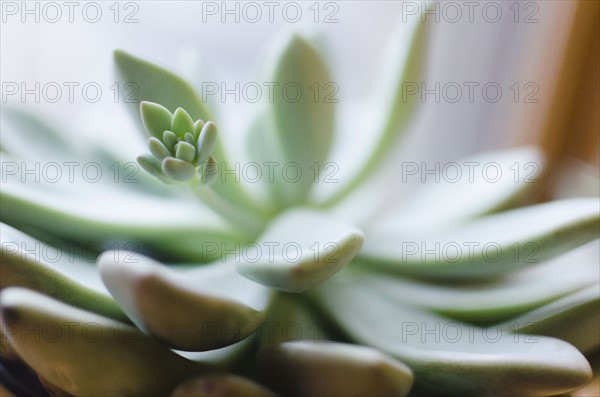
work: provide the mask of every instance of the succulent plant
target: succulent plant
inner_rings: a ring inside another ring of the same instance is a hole
[[[389,74],[384,75],[381,114],[358,145],[345,147],[347,163],[356,167],[330,194],[314,192],[322,188],[310,171],[327,163],[335,136],[335,105],[304,96],[295,102],[278,97],[266,104],[247,131],[247,164],[293,165],[294,177],[277,172],[255,184],[231,175],[236,168],[215,119],[190,84],[172,72],[121,50],[114,53],[120,78],[139,87],[135,112],[146,130],[150,154],[138,154],[137,161],[146,171],[135,184],[26,181],[26,173],[36,161],[93,161],[105,168],[123,158],[100,147],[82,152],[64,134],[19,111],[5,115],[13,124],[3,126],[2,162],[22,165],[19,169],[4,167],[1,197],[2,281],[1,303],[3,363],[21,359],[36,372],[50,391],[78,396],[321,395],[325,396],[404,395],[410,393],[472,395],[550,395],[568,392],[588,383],[592,373],[583,354],[598,348],[598,267],[599,207],[597,198],[575,198],[519,207],[536,184],[509,171],[514,164],[542,164],[542,157],[535,147],[478,154],[462,163],[496,165],[505,175],[493,183],[476,174],[468,180],[425,184],[409,198],[377,219],[367,209],[377,192],[368,184],[381,169],[391,146],[407,128],[417,103],[401,99],[402,82],[419,80],[423,68],[426,27],[416,16],[411,24],[403,24],[393,39]],[[326,63],[309,39],[294,33],[274,45],[267,81],[295,84],[308,93],[311,85],[331,82]],[[98,253],[97,267],[89,262]]]

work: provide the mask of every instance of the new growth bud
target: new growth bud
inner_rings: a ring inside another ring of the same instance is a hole
[[[190,115],[182,108],[177,108],[173,114],[163,106],[152,102],[140,102],[140,112],[144,127],[149,137],[148,145],[150,153],[139,156],[137,160],[141,167],[151,174],[165,183],[190,181],[197,175],[201,177],[201,183],[207,185],[215,179],[212,170],[216,162],[211,155],[217,140],[217,127],[212,121],[205,122],[199,119],[194,122]],[[201,175],[202,169],[206,175]]]

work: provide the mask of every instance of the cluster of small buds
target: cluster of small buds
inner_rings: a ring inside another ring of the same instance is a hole
[[[194,122],[191,116],[182,108],[177,108],[173,114],[166,108],[161,105],[150,102],[141,102],[140,107],[141,116],[145,130],[150,137],[148,143],[150,153],[138,156],[137,161],[147,172],[166,183],[190,181],[198,175],[201,184],[208,185],[215,180],[217,167],[215,159],[210,155],[217,142],[217,127],[212,121],[205,122],[199,119]]]

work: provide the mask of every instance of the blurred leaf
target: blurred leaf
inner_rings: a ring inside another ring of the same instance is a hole
[[[5,224],[0,224],[1,256],[0,266],[2,277],[0,284],[0,288],[13,287],[22,287],[34,290],[50,296],[63,302],[98,314],[122,321],[128,321],[127,317],[110,296],[102,284],[97,270],[94,264],[85,261],[74,247],[62,246],[56,243],[49,245],[35,239]]]
[[[552,395],[568,392],[584,385],[591,379],[591,370],[586,359],[576,348],[561,340],[545,337],[537,337],[535,342],[510,334],[503,333],[499,327],[481,328],[447,319],[407,306],[391,302],[377,291],[362,285],[361,279],[346,272],[315,291],[315,297],[327,312],[355,342],[372,346],[401,360],[414,371],[416,390],[429,395],[435,394],[452,395]]]
[[[108,251],[98,258],[98,264],[103,282],[122,308],[141,329],[176,349],[199,351],[211,350],[234,344],[255,331],[264,318],[264,310],[268,301],[269,291],[261,286],[246,279],[236,273],[233,264],[219,263],[177,272],[158,263],[149,258],[137,254],[135,263],[121,260],[127,257],[126,252],[112,252]]]
[[[313,181],[313,174],[310,167],[316,163],[323,164],[327,158],[334,133],[334,114],[336,98],[330,98],[329,93],[335,91],[337,85],[332,80],[326,65],[315,47],[306,39],[297,34],[292,34],[278,41],[271,51],[271,69],[267,74],[266,80],[275,84],[266,122],[250,135],[251,146],[263,146],[262,154],[252,149],[253,160],[260,163],[273,161],[279,163],[275,173],[276,181],[269,184],[273,192],[281,203],[289,205],[305,201]]]
[[[228,397],[232,396],[241,397],[275,397],[274,393],[262,386],[248,379],[234,375],[224,375],[210,375],[197,378],[188,381],[177,387],[171,395],[171,397]]]
[[[210,366],[187,360],[173,352],[156,340],[144,335],[134,327],[72,307],[32,291],[19,288],[8,288],[1,292],[2,325],[10,328],[9,341],[26,363],[51,383],[71,394],[79,396],[111,396],[124,395],[145,397],[151,395],[166,395],[178,384],[191,376],[207,372]],[[34,334],[27,334],[31,330],[35,330]]]
[[[71,143],[68,137],[60,131],[58,131],[41,119],[27,112],[8,106],[2,106],[1,127],[2,133],[1,150],[21,158],[28,159],[55,161],[63,161],[67,159],[74,159],[81,155]]]
[[[506,331],[549,336],[559,338],[572,344],[585,353],[595,352],[600,344],[597,337],[600,333],[600,283],[596,283],[580,291],[573,293],[555,301],[507,321],[499,326]]]
[[[250,279],[267,286],[287,292],[301,292],[319,285],[346,266],[359,251],[363,241],[363,233],[349,224],[325,213],[302,209],[294,209],[280,215],[274,219],[257,243],[260,250],[256,260],[249,254],[244,254],[239,257],[238,272]]]
[[[543,159],[539,149],[532,147],[522,147],[513,149],[480,153],[453,162],[443,167],[447,172],[440,171],[436,176],[430,175],[424,184],[416,188],[413,194],[379,219],[371,222],[369,228],[394,233],[414,233],[447,229],[490,213],[510,208],[531,190],[538,189],[543,166]],[[402,178],[423,178],[423,165],[415,163],[403,164]],[[488,171],[483,171],[488,165],[490,170],[488,175]]]
[[[374,173],[392,144],[406,131],[410,121],[414,118],[417,112],[417,106],[420,100],[418,95],[408,95],[408,87],[421,82],[426,68],[425,57],[427,36],[431,23],[422,22],[422,15],[427,8],[424,2],[418,14],[403,16],[407,19],[399,22],[389,41],[385,57],[382,61],[383,70],[376,74],[380,76],[379,91],[376,96],[380,101],[376,109],[381,112],[375,118],[374,131],[365,134],[356,159],[361,165],[357,170],[356,174],[325,202],[325,206],[331,206],[338,202],[359,186],[366,179]]]
[[[161,140],[165,131],[170,130],[173,116],[169,110],[160,104],[146,101],[140,101],[140,114],[143,125],[149,137],[153,137]]]
[[[283,343],[263,348],[259,354],[258,363],[266,383],[276,391],[286,396],[345,396],[349,397],[376,396],[406,396],[412,385],[412,372],[407,366],[397,360],[369,347],[330,342],[297,341]]]
[[[511,210],[481,218],[437,233],[433,232],[408,234],[396,234],[371,232],[367,236],[361,255],[367,262],[370,268],[436,279],[463,279],[484,278],[505,274],[515,269],[532,266],[575,248],[599,237],[600,233],[599,223],[600,211],[597,199],[571,199],[557,201]]]
[[[0,220],[25,231],[34,230],[38,233],[47,233],[71,241],[107,249],[118,247],[133,250],[151,250],[155,255],[168,258],[173,261],[186,261],[195,260],[206,262],[220,256],[221,242],[246,241],[244,236],[206,207],[194,201],[187,201],[179,197],[160,197],[119,189],[118,185],[95,184],[90,182],[70,183],[66,178],[62,178],[62,183],[46,183],[43,179],[36,183],[22,183],[18,175],[8,177],[0,192]],[[208,244],[211,250],[205,249]]]
[[[570,252],[538,266],[510,274],[505,277],[479,283],[454,281],[451,285],[414,280],[380,274],[361,272],[362,283],[385,294],[393,302],[412,305],[463,321],[483,324],[505,320],[569,295],[598,282],[598,262],[574,252]]]
[[[134,118],[139,121],[139,102],[144,101],[157,103],[165,107],[172,113],[179,107],[185,109],[194,120],[201,119],[208,121],[211,117],[193,88],[181,77],[167,69],[121,50],[115,50],[114,59],[117,71],[121,79],[122,87],[129,83],[134,85],[135,91],[135,103],[130,104]]]

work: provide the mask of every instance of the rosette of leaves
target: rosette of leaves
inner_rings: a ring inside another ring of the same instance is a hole
[[[492,184],[477,175],[470,181],[426,183],[393,209],[377,205],[391,183],[373,186],[376,176],[385,171],[384,161],[416,112],[417,102],[402,100],[402,83],[422,79],[427,28],[418,18],[402,25],[393,37],[376,108],[366,131],[353,131],[355,145],[336,141],[335,105],[306,96],[294,102],[276,98],[264,106],[247,131],[245,161],[260,163],[291,164],[304,171],[330,160],[333,144],[343,147],[335,161],[347,174],[328,191],[307,172],[291,181],[277,173],[254,184],[218,172],[235,168],[225,143],[228,131],[215,132],[219,123],[191,85],[173,72],[123,51],[115,52],[116,67],[123,81],[136,83],[141,103],[133,111],[145,128],[150,154],[135,153],[129,158],[105,145],[76,146],[68,136],[21,112],[6,113],[2,130],[3,182],[0,201],[2,221],[2,363],[25,362],[52,392],[78,396],[297,395],[405,395],[409,393],[472,395],[552,395],[571,391],[588,383],[592,373],[584,354],[598,348],[598,261],[590,252],[597,251],[599,213],[598,198],[572,198],[521,207],[535,185],[509,171],[514,164],[543,164],[536,148],[521,148],[480,154],[464,161],[496,164],[506,175]],[[297,84],[304,89],[333,81],[315,44],[295,33],[274,44],[264,80]],[[108,168],[115,161],[129,162],[136,158],[145,170],[134,185],[108,181],[81,184],[27,180],[23,172],[35,162],[94,161]],[[470,248],[467,256],[441,252],[457,245]],[[98,248],[97,264],[90,263],[89,245]],[[210,187],[203,164],[212,163]],[[426,247],[428,255],[415,255],[415,248]],[[373,207],[385,215],[376,217]]]

